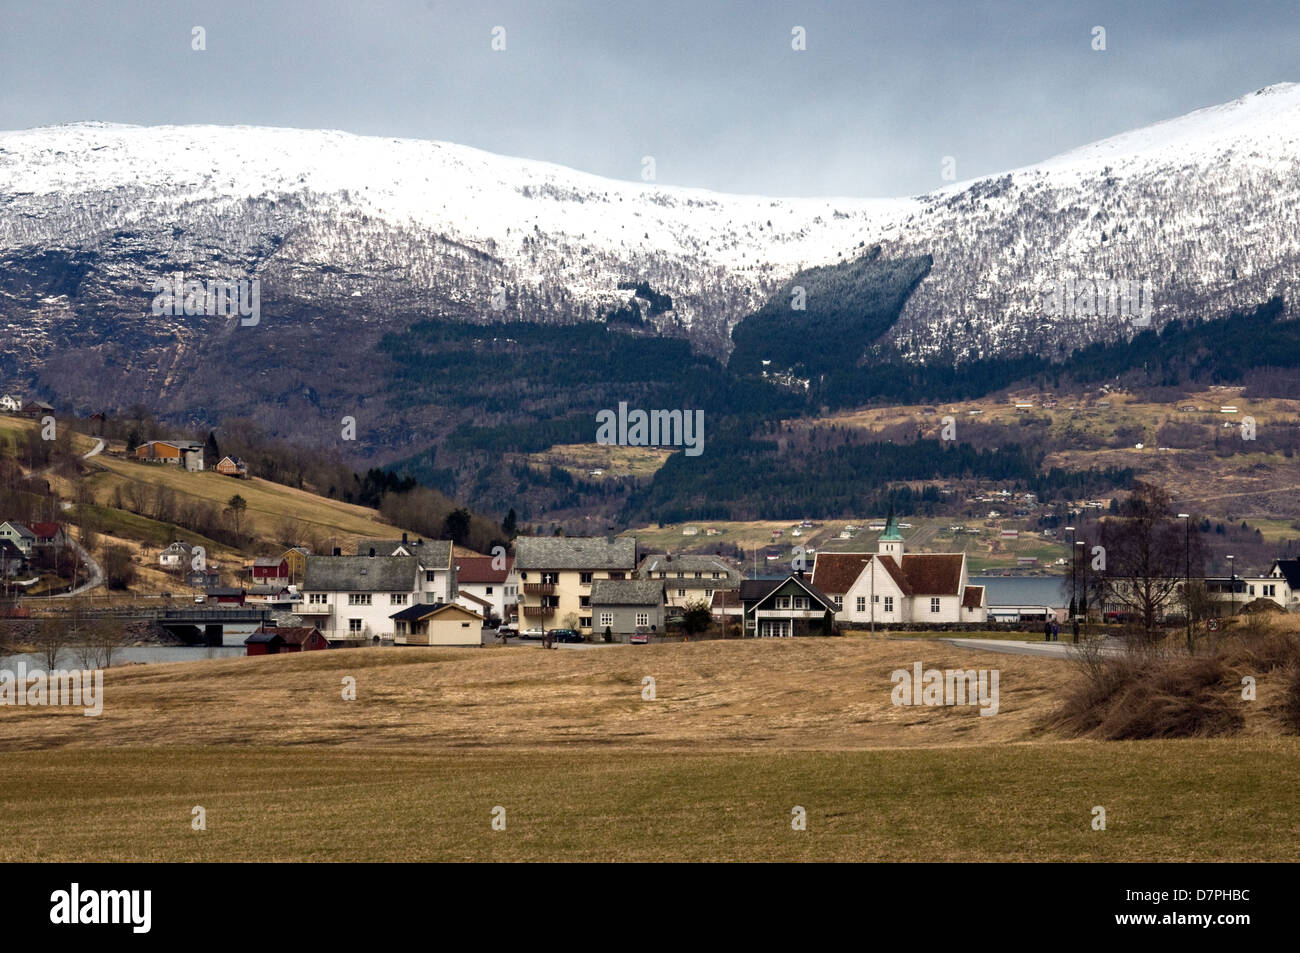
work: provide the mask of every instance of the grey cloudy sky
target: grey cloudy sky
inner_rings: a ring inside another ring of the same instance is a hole
[[[659,182],[771,195],[906,195],[939,187],[942,156],[954,155],[960,179],[1029,163],[1102,137],[1246,94],[1264,85],[1300,80],[1300,4],[1296,0],[1059,2],[880,0],[809,3],[649,0],[584,2],[439,2],[435,0],[170,0],[0,0],[0,129],[16,129],[84,119],[131,123],[212,123],[343,129],[354,133],[449,140],[504,154],[543,159],[615,178],[638,179],[642,155],[655,155]],[[807,51],[791,50],[791,28],[806,28]],[[191,30],[204,26],[207,50],[191,50]],[[1107,50],[1093,52],[1091,30],[1105,27]],[[506,50],[491,50],[492,28],[505,27]]]

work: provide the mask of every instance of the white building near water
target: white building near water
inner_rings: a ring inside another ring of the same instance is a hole
[[[413,547],[419,555],[359,555],[307,556],[301,599],[294,611],[319,629],[329,642],[373,642],[393,641],[396,632],[393,615],[405,608],[419,604],[437,605],[456,602],[457,584],[451,541],[428,541]]]

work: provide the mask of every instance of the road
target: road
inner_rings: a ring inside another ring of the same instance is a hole
[[[961,648],[1005,654],[1017,654],[1060,659],[1072,659],[1079,650],[1067,637],[1058,642],[1034,641],[1023,642],[1008,640],[972,638],[946,638],[939,641]],[[1122,651],[1122,645],[1108,638],[1101,648],[1102,653],[1113,654]]]
[[[90,572],[89,580],[68,592],[54,595],[53,598],[67,598],[75,596],[101,585],[104,581],[104,574],[101,566],[85,548],[68,533],[68,542],[78,553]]]

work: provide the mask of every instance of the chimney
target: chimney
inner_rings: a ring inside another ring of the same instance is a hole
[[[401,541],[403,545],[407,544],[408,540],[408,534],[405,532],[402,533]]]

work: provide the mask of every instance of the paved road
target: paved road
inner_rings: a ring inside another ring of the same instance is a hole
[[[69,534],[68,542],[79,554],[84,563],[90,569],[90,576],[86,582],[65,593],[57,594],[52,598],[66,598],[75,596],[101,585],[104,581],[104,574],[101,566],[83,546]]]
[[[106,448],[106,441],[102,438],[95,438],[97,442],[95,447],[86,453],[82,455],[82,459],[85,460],[97,455]]]
[[[1037,641],[1039,642],[973,638],[946,638],[939,641],[962,648],[1006,654],[1017,654],[1062,659],[1072,659],[1078,650],[1076,646],[1067,639],[1057,642]],[[1110,654],[1122,651],[1122,645],[1108,639],[1102,647],[1102,652]]]

